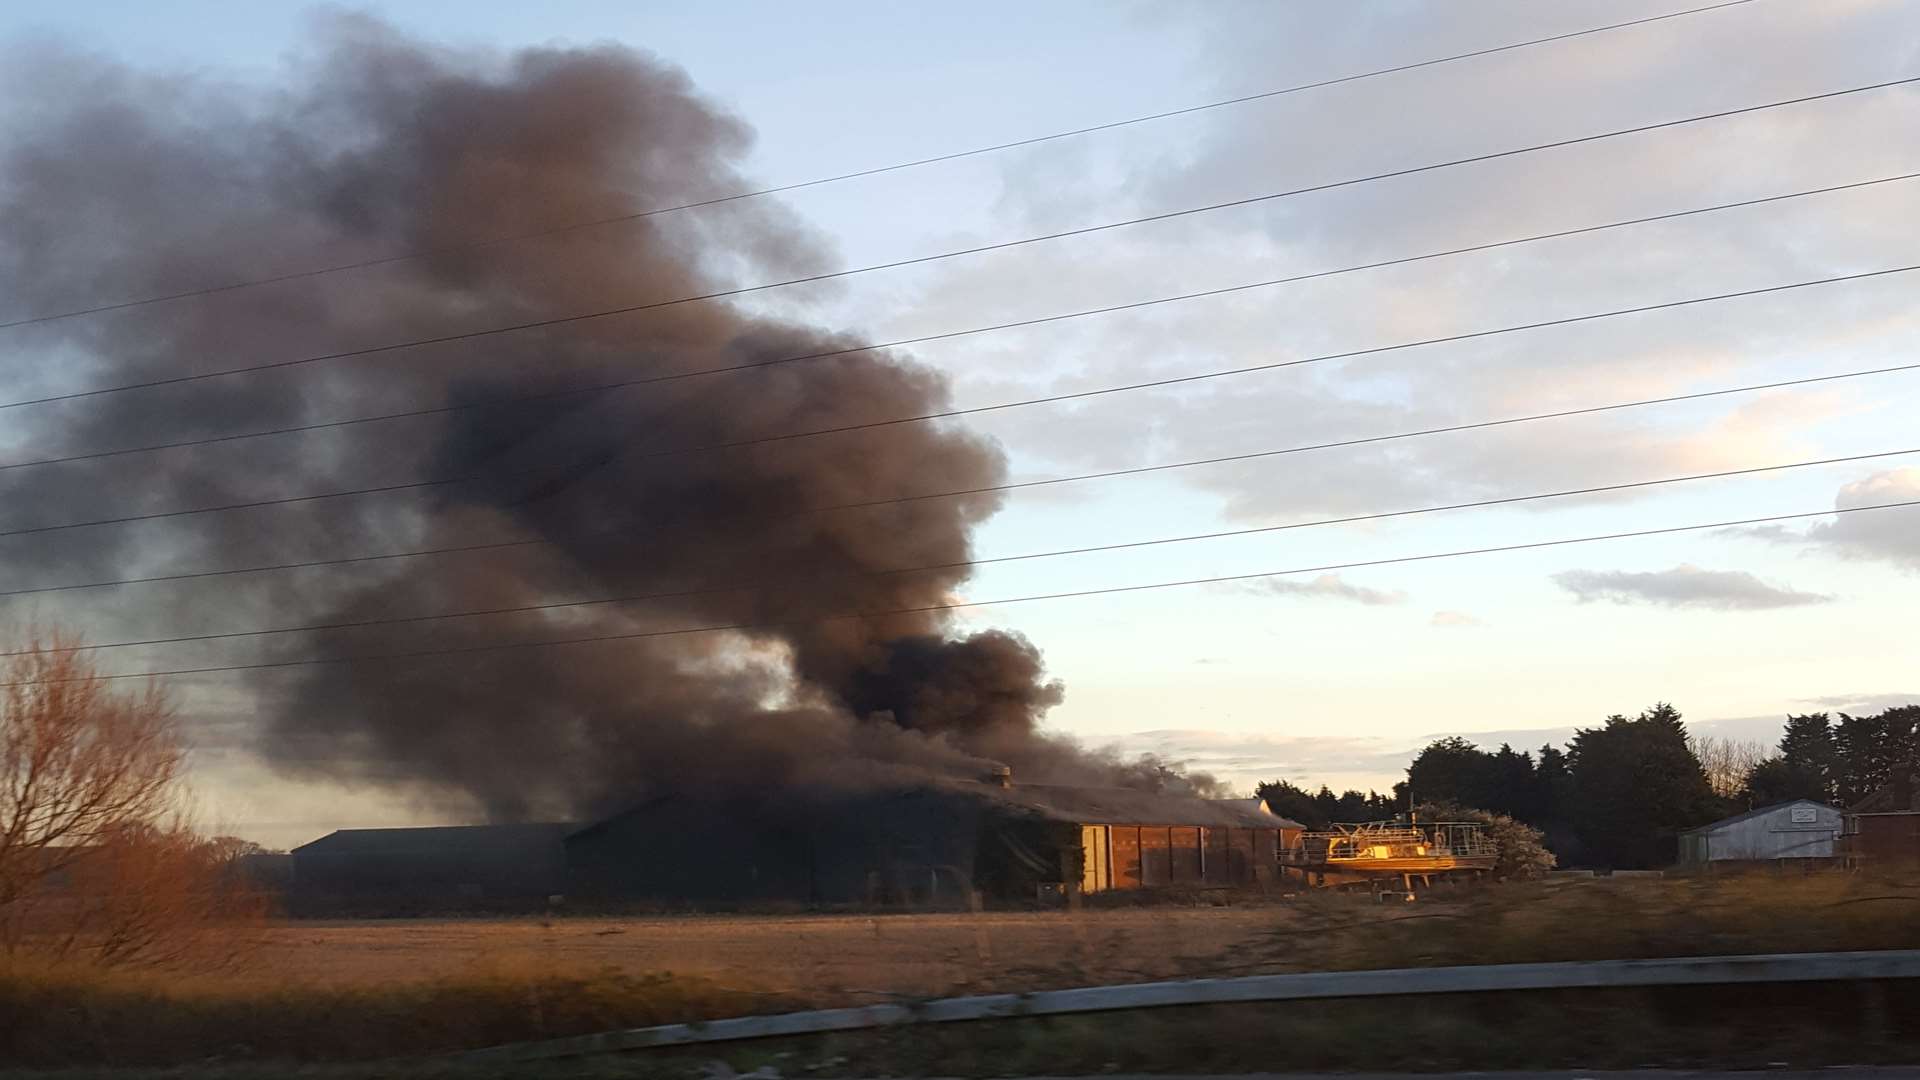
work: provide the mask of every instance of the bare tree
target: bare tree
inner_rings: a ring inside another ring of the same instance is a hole
[[[52,908],[55,918],[39,920],[33,948],[52,957],[78,956],[102,964],[221,966],[242,959],[255,943],[249,929],[259,924],[271,910],[271,898],[236,868],[231,838],[205,839],[181,821],[127,826],[118,828],[87,855],[71,865],[69,887]]]
[[[119,835],[159,825],[174,796],[184,757],[175,714],[164,693],[151,684],[123,690],[97,674],[78,641],[61,635],[32,635],[24,646],[0,660],[0,944],[13,945],[23,920],[18,917],[27,901]]]
[[[1771,754],[1769,749],[1764,743],[1707,736],[1689,736],[1689,745],[1705,770],[1712,793],[1724,799],[1737,799],[1746,791],[1748,778],[1754,768]]]

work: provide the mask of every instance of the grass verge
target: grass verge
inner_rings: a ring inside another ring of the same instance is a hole
[[[1713,994],[1696,988],[1462,995],[1436,999],[1251,1004],[929,1026],[573,1060],[478,1067],[419,1060],[353,1063],[208,1062],[167,1070],[88,1068],[54,1074],[0,1073],[11,1080],[186,1080],[250,1080],[279,1076],[311,1080],[504,1080],[597,1080],[619,1076],[685,1080],[732,1073],[791,1078],[858,1076],[1067,1076],[1118,1073],[1233,1073],[1302,1071],[1672,1067],[1746,1068],[1909,1063],[1920,1059],[1920,998],[1893,984],[1766,986]]]
[[[1909,985],[1854,983],[1712,989],[1698,988],[1474,994],[1420,999],[1275,1003],[1199,1007],[853,1033],[802,1042],[740,1046],[717,1056],[742,1073],[770,1065],[783,1076],[1052,1076],[1112,1073],[1231,1073],[1303,1071],[1582,1068],[1812,1066],[1920,1062],[1920,998]]]
[[[382,985],[324,986],[260,977],[181,976],[162,973],[30,968],[0,974],[0,1064],[19,1067],[198,1064],[251,1059],[332,1061],[434,1054],[507,1042],[552,1038],[606,1030],[793,1009],[800,1004],[778,996],[722,986],[707,980],[666,974],[486,972],[423,982]]]
[[[1920,1061],[1920,987],[1860,984],[1487,995],[1419,999],[1234,1006],[924,1027],[476,1072],[442,1065],[328,1064],[403,1058],[620,1028],[844,1004],[837,992],[824,987],[766,992],[695,977],[530,968],[473,971],[432,981],[304,983],[296,972],[184,975],[83,969],[0,971],[0,1067],[69,1068],[180,1066],[196,1075],[690,1076],[717,1058],[744,1072],[771,1063],[785,1076],[1083,1074],[1122,1070],[1177,1071],[1394,1068],[1398,1069]],[[1316,892],[1274,907],[1271,925],[1228,952],[1194,961],[1187,975],[1746,953],[1920,948],[1920,884],[1835,873],[1521,885],[1466,891],[1404,906]],[[1074,921],[1062,918],[1058,944],[1001,966],[992,989],[1033,989],[1127,980],[1133,958],[1166,952],[1151,938],[1116,940],[1079,956]],[[767,961],[766,978],[791,981],[777,960]],[[928,984],[928,997],[952,989]]]

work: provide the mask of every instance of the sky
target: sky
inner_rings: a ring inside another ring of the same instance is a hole
[[[1068,690],[1048,724],[1092,744],[1155,752],[1249,788],[1264,778],[1386,789],[1417,746],[1443,733],[1533,749],[1618,713],[1670,700],[1704,733],[1771,741],[1786,713],[1920,701],[1910,616],[1920,598],[1920,507],[1044,602],[995,602],[1031,595],[1287,570],[1920,499],[1920,370],[1020,491],[979,532],[968,622],[1025,633]],[[744,172],[772,187],[1675,11],[1686,3],[1494,2],[884,5],[395,2],[354,7],[425,39],[482,50],[612,42],[654,53],[753,128]],[[1730,8],[778,195],[841,268],[890,262],[1920,75],[1920,0],[1757,0]],[[876,341],[911,338],[1920,172],[1920,91],[1911,84],[1313,192],[1121,229],[756,294],[741,304]],[[1920,252],[1920,180],[1897,181],[1093,317],[913,345],[912,356],[949,374],[961,408],[1362,350],[1904,266]],[[1019,481],[1285,448],[1915,363],[1920,273],[1885,275],[960,418],[1002,445]],[[272,86],[298,61],[324,9],[202,2],[53,4],[19,0],[0,9],[0,43],[60,42],[182,77]],[[195,759],[206,816],[274,844],[297,843],[332,828],[432,817],[430,806],[279,778],[239,746],[207,745]],[[1893,451],[1907,455],[1322,527],[1315,521]],[[1265,533],[1066,557],[992,562],[1028,553],[1297,524]],[[212,714],[229,705],[217,684],[195,684],[193,701]]]

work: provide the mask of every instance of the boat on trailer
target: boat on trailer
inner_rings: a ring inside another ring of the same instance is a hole
[[[1492,872],[1497,862],[1497,847],[1482,822],[1423,822],[1410,818],[1381,822],[1333,824],[1329,829],[1304,832],[1293,846],[1280,854],[1282,874],[1295,869],[1305,883],[1316,886],[1369,886],[1376,895],[1403,893],[1411,900],[1417,883],[1428,888],[1437,880],[1476,878]]]

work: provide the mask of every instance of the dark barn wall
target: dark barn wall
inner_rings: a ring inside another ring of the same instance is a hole
[[[416,835],[383,837],[379,843],[328,845],[326,839],[292,853],[292,874],[287,896],[289,908],[297,914],[402,915],[448,911],[522,910],[543,905],[549,896],[564,892],[566,881],[562,829],[537,832],[502,831],[499,835],[451,837],[437,829],[391,831]]]
[[[798,802],[772,809],[755,803],[670,799],[645,805],[574,834],[566,843],[571,894],[587,902],[642,901],[712,907],[770,904],[964,904],[975,879],[982,817],[977,803],[930,793]],[[1018,872],[1001,868],[1002,878]]]
[[[631,904],[716,908],[819,906],[967,907],[982,901],[1024,903],[1084,889],[1260,885],[1272,881],[1283,828],[1206,825],[1084,825],[1059,801],[1106,796],[1084,789],[1027,789],[1038,808],[1002,792],[929,790],[834,796],[716,799],[663,798],[583,828],[560,824],[342,831],[295,850],[288,908],[298,914],[402,915],[452,911],[535,910],[560,894],[574,907]],[[1160,808],[1172,813],[1217,814],[1220,808],[1186,805]],[[1100,860],[1090,879],[1087,858]]]
[[[967,906],[980,882],[983,809],[974,802],[930,791],[851,800],[814,816],[809,833],[816,856],[816,902],[834,904]]]
[[[743,812],[738,806],[671,800],[633,810],[576,833],[566,841],[570,896],[587,900],[634,899],[704,903],[810,899],[814,889],[812,855],[805,835],[770,815]]]
[[[292,886],[294,870],[293,856],[285,853],[259,853],[238,856],[230,871],[249,887],[281,894],[286,893]]]
[[[1085,853],[1081,844],[1081,826],[1002,810],[992,810],[979,814],[974,880],[983,900],[1032,901],[1082,880]]]

